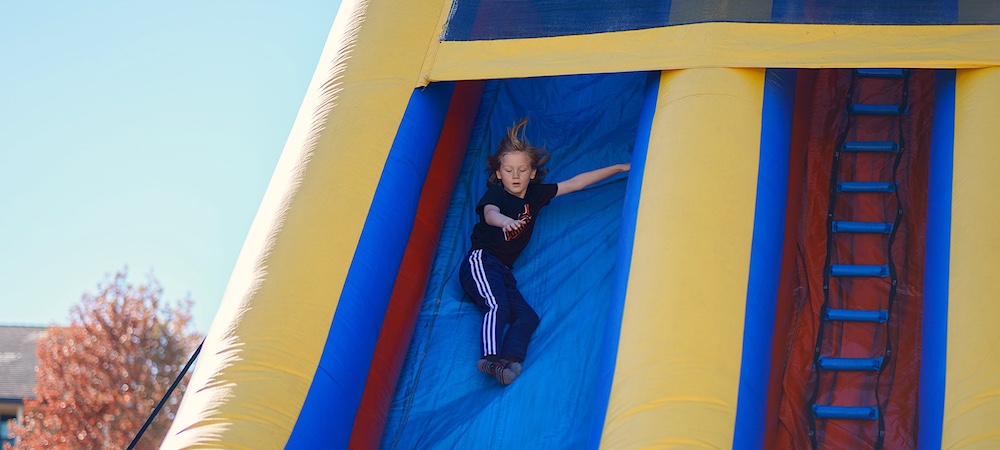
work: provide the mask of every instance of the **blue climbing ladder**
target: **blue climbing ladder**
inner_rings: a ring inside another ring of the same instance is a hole
[[[884,405],[879,392],[881,374],[892,356],[893,346],[888,329],[897,288],[896,264],[893,260],[893,241],[904,211],[897,190],[897,172],[905,146],[903,129],[904,117],[908,111],[908,89],[909,71],[901,69],[856,69],[852,73],[841,130],[832,157],[827,219],[827,245],[823,279],[824,298],[814,349],[814,374],[809,435],[814,449],[823,447],[824,430],[831,426],[856,431],[858,437],[876,450],[882,448],[885,435]],[[887,104],[873,104],[865,101],[872,91],[880,92],[879,98],[893,97],[898,101]]]

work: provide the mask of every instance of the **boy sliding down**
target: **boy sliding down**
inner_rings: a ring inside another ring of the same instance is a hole
[[[505,387],[520,375],[530,337],[539,324],[539,318],[519,292],[511,269],[515,260],[530,240],[539,213],[554,197],[578,191],[618,173],[626,172],[631,168],[628,163],[614,165],[579,174],[567,180],[554,184],[541,183],[547,170],[542,168],[549,158],[545,150],[531,145],[522,134],[527,121],[525,117],[508,130],[495,153],[486,159],[490,173],[487,190],[475,208],[479,218],[471,236],[472,245],[465,262],[461,265],[459,275],[464,290],[484,312],[481,331],[482,357],[477,364],[477,370],[494,376]],[[509,327],[504,337],[504,328],[509,322]]]

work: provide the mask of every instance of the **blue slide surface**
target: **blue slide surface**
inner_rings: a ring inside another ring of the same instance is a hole
[[[618,175],[585,190],[557,198],[540,214],[532,241],[513,267],[520,290],[542,319],[534,334],[521,376],[507,388],[475,369],[479,356],[482,313],[463,293],[456,273],[468,250],[470,230],[477,219],[473,208],[486,188],[486,157],[493,152],[505,132],[519,117],[530,116],[526,134],[532,144],[546,148],[551,155],[545,181],[554,183],[588,170],[631,160],[648,78],[646,72],[501,80],[487,82],[468,149],[445,222],[415,330],[394,395],[381,445],[382,449],[447,448],[586,448],[605,414],[609,365],[614,363],[605,354],[617,344],[617,324],[608,324],[610,318],[620,318],[624,292],[616,292],[616,266],[628,176]]]

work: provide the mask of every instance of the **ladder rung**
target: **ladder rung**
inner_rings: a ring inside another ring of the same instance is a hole
[[[877,407],[871,406],[845,406],[817,405],[812,405],[814,417],[821,419],[846,419],[869,420],[877,420],[879,415]]]
[[[851,276],[860,276],[885,277],[889,275],[889,270],[887,265],[835,265],[830,265],[830,276],[840,277]]]
[[[832,224],[832,231],[835,233],[866,233],[887,234],[891,234],[894,224],[891,222],[865,222],[843,221],[834,221]]]
[[[856,74],[861,77],[878,78],[903,78],[905,74],[903,69],[870,68],[864,69],[856,69]]]
[[[854,193],[873,193],[878,192],[891,193],[895,191],[895,183],[891,182],[837,182],[837,192]]]
[[[898,105],[888,104],[852,104],[850,107],[850,112],[854,114],[867,115],[896,115],[900,114],[900,108]]]
[[[835,309],[827,309],[825,314],[824,319],[830,321],[872,322],[886,322],[888,319],[888,310],[857,310]]]
[[[841,149],[844,152],[896,152],[900,149],[897,143],[890,141],[870,141],[868,142],[843,142]]]
[[[820,370],[860,371],[876,371],[880,369],[883,361],[883,357],[865,358],[840,358],[824,357],[820,356],[818,360],[818,365]]]

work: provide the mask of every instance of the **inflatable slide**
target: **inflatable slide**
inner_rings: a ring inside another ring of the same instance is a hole
[[[767,449],[992,448],[1000,445],[1000,328],[993,325],[1000,303],[990,282],[1000,264],[1000,13],[990,2],[927,0],[910,1],[822,2],[795,0],[620,2],[585,0],[345,0],[205,342],[192,381],[162,448],[543,449],[722,448]],[[550,152],[548,182],[627,160],[633,170],[552,202],[514,269],[520,289],[541,317],[520,376],[506,388],[477,370],[481,313],[463,294],[457,274],[476,216],[473,208],[486,187],[485,159],[511,124],[528,116],[527,137]]]

